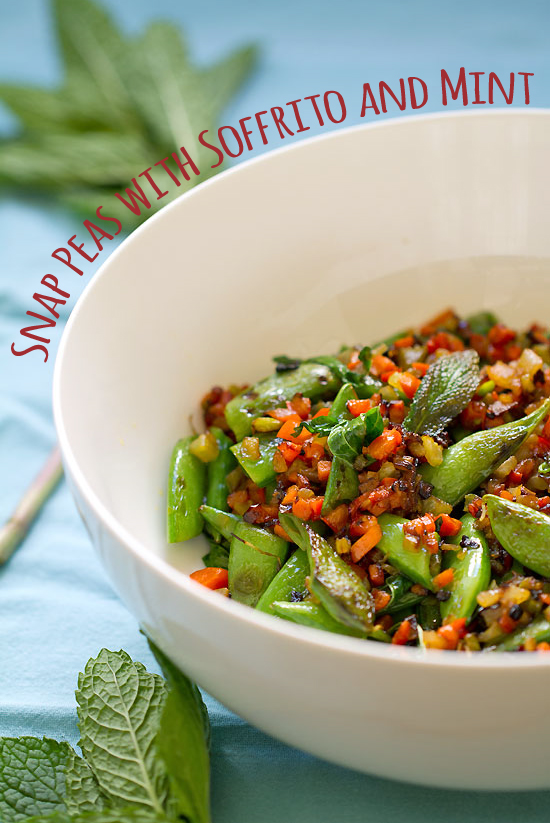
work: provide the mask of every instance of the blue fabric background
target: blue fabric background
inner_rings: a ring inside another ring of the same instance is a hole
[[[224,119],[226,123],[296,98],[336,88],[352,103],[346,125],[358,122],[362,83],[416,75],[427,80],[431,95],[424,112],[440,109],[439,69],[456,73],[462,64],[469,71],[531,71],[532,105],[550,105],[550,6],[545,0],[445,3],[435,0],[371,2],[356,0],[325,2],[240,0],[190,3],[178,0],[103,0],[126,31],[137,31],[152,18],[167,18],[182,24],[197,60],[208,61],[244,41],[255,40],[264,50],[259,72]],[[34,734],[77,740],[73,694],[78,670],[103,647],[125,649],[148,666],[155,667],[134,620],[117,599],[101,569],[64,484],[48,504],[22,548],[0,574],[0,735]],[[546,821],[550,792],[499,794],[449,792],[394,783],[340,769],[283,745],[245,724],[214,701],[208,701],[213,727],[213,812],[218,821]],[[15,359],[9,351],[39,280],[49,270],[50,252],[78,230],[77,218],[38,200],[4,199],[0,201],[0,457],[0,520],[5,519],[55,442],[50,403],[53,355],[45,365],[37,353]],[[0,3],[0,79],[38,84],[55,83],[60,71],[47,0],[21,0]],[[69,310],[90,274],[75,276]],[[6,112],[0,110],[0,128],[7,134],[15,125]],[[509,752],[521,771],[521,754],[514,753],[512,733]],[[52,353],[59,341],[60,328],[53,332]],[[452,746],[449,742],[449,768],[452,772]]]

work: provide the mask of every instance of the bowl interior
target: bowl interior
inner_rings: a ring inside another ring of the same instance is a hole
[[[346,130],[274,153],[230,171],[175,202],[133,234],[104,265],[73,311],[60,350],[56,372],[56,412],[61,438],[80,471],[85,487],[148,552],[164,557],[185,571],[195,570],[205,549],[202,538],[169,550],[164,541],[165,475],[174,440],[190,431],[190,417],[200,429],[199,399],[213,384],[246,383],[272,372],[271,356],[281,353],[302,356],[336,351],[342,343],[371,343],[381,336],[420,322],[450,304],[465,313],[488,307],[518,326],[536,319],[544,322],[550,311],[550,291],[547,286],[550,239],[546,224],[550,203],[550,169],[546,161],[550,114],[517,111],[426,117]]]

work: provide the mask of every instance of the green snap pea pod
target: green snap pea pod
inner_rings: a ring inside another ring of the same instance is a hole
[[[302,549],[297,549],[276,575],[267,588],[256,605],[256,609],[267,613],[274,614],[273,603],[290,601],[293,592],[302,593],[306,591],[305,579],[309,572],[309,562],[306,554]]]
[[[228,566],[229,588],[232,598],[240,602],[254,607],[284,563],[288,553],[288,542],[264,529],[240,521],[237,525],[231,540]]]
[[[221,510],[228,510],[227,501],[227,496],[229,492],[226,480],[227,475],[232,471],[237,464],[236,460],[230,449],[233,445],[233,441],[220,429],[212,426],[209,431],[215,436],[218,445],[219,451],[218,455],[215,460],[208,464],[208,478],[206,498],[206,504],[214,508]]]
[[[515,502],[506,500],[493,495],[485,495],[484,500],[493,532],[500,543],[514,559],[542,576],[550,577],[550,518],[543,513]]]
[[[309,588],[321,602],[328,613],[336,620],[357,631],[371,631],[374,614],[374,600],[361,579],[324,539],[307,525],[290,513],[280,514],[280,522],[294,543],[307,553],[310,566]]]
[[[403,576],[398,574],[387,579],[383,589],[389,593],[391,600],[387,606],[379,613],[384,614],[392,614],[402,610],[410,610],[410,608],[421,602],[424,596],[409,592],[412,585],[411,580]]]
[[[339,622],[333,618],[321,604],[316,604],[310,601],[294,602],[288,602],[278,601],[273,604],[273,610],[274,614],[282,618],[287,619],[299,624],[339,634],[365,638],[367,635],[366,630],[357,630]]]
[[[454,506],[466,495],[478,487],[498,466],[515,452],[526,438],[550,411],[550,398],[536,410],[522,419],[487,430],[474,433],[444,451],[442,463],[437,466],[423,465],[419,471],[425,480],[434,486],[433,494]]]
[[[453,580],[447,588],[452,596],[446,601],[441,603],[441,615],[445,621],[448,617],[470,619],[477,605],[477,595],[489,586],[491,575],[491,568],[489,551],[486,539],[483,533],[475,529],[475,521],[471,515],[467,514],[461,518],[462,528],[457,535],[448,540],[449,543],[457,546],[457,551],[449,550],[443,554],[443,568],[453,568],[454,572]]]
[[[341,503],[347,501],[351,501],[356,498],[359,492],[359,485],[357,473],[352,465],[342,459],[335,457],[332,462],[325,492],[322,510],[322,514],[325,515]]]
[[[545,641],[550,641],[550,622],[541,615],[533,620],[527,627],[518,628],[503,641],[495,647],[495,651],[511,651],[519,649],[529,639],[533,639],[538,643]]]
[[[270,409],[282,406],[297,393],[301,393],[313,401],[333,396],[341,384],[340,379],[334,375],[330,368],[322,364],[314,363],[303,363],[296,369],[281,373],[276,373],[245,390],[230,401],[225,408],[226,421],[239,441],[252,432],[252,421]]]
[[[423,547],[411,551],[403,545],[403,529],[408,520],[388,513],[378,516],[378,522],[382,532],[382,536],[377,545],[380,550],[386,554],[391,564],[407,577],[430,590],[434,590],[432,571],[430,569],[431,558],[429,552]]]
[[[243,448],[243,443],[239,442],[230,448],[232,453],[236,458],[241,466],[250,478],[260,487],[265,487],[272,483],[276,475],[273,465],[274,456],[281,439],[275,436],[266,434],[257,436],[259,443],[260,458],[256,460],[250,457]]]
[[[237,463],[235,458],[230,449],[233,444],[232,440],[219,428],[211,427],[210,431],[216,439],[219,451],[216,459],[207,465],[207,481],[206,504],[214,508],[224,511],[228,510],[227,499],[229,492],[226,479]],[[215,541],[220,541],[222,535],[217,531],[212,529],[211,534]]]
[[[203,530],[203,518],[199,512],[206,490],[206,465],[192,454],[189,449],[190,445],[194,440],[194,435],[178,440],[173,450],[170,465],[168,483],[167,506],[167,540],[172,543],[185,541],[198,535]]]
[[[241,520],[238,516],[232,513],[222,511],[207,505],[202,505],[199,509],[200,514],[204,519],[213,529],[222,535],[225,540],[230,541],[237,527]]]
[[[418,607],[417,612],[418,621],[424,630],[433,630],[438,628],[441,624],[441,615],[440,602],[433,596],[428,596],[423,599]]]

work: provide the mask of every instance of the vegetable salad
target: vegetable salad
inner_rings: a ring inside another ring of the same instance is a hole
[[[203,533],[211,544],[202,568],[191,575],[197,582],[256,609],[296,623],[356,637],[428,649],[472,651],[550,651],[550,333],[537,323],[518,333],[487,311],[463,319],[449,308],[417,329],[405,330],[372,346],[344,346],[339,353],[302,359],[286,355],[275,357],[275,373],[250,387],[213,388],[202,401],[206,432],[178,440],[171,458],[168,494],[168,541],[181,542]]]

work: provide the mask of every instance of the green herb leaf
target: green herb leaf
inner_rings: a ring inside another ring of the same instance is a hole
[[[46,738],[25,737],[16,738],[0,738],[0,820],[7,822],[25,821],[31,817],[45,817],[57,810],[64,811],[65,777],[66,766],[72,750],[67,742],[59,742]]]
[[[222,111],[253,70],[257,51],[251,47],[238,50],[213,66],[200,69],[192,64],[178,29],[168,23],[154,23],[141,35],[131,39],[123,36],[106,12],[91,0],[54,0],[55,22],[65,68],[65,83],[60,89],[44,90],[0,83],[0,98],[20,120],[23,129],[20,136],[0,143],[0,186],[52,193],[66,204],[92,218],[98,206],[103,205],[106,213],[119,218],[125,229],[133,228],[178,195],[220,170],[211,170],[210,152],[198,143],[198,134],[205,129],[215,131]],[[152,169],[159,186],[169,191],[159,202],[145,182],[152,206],[137,217],[113,196],[131,184],[131,179],[163,159],[184,146],[202,172],[187,182],[180,176],[179,188],[159,166]]]
[[[210,781],[209,751],[210,731],[208,715],[198,688],[149,640],[150,647],[161,667],[168,684],[169,690],[164,708],[156,741],[159,756],[163,759],[170,778],[170,785],[174,801],[169,808],[169,812],[193,822],[208,822],[210,818],[210,805],[209,801]]]
[[[345,421],[333,428],[328,437],[328,446],[333,456],[341,459],[351,464],[360,453],[363,447],[369,444],[382,433],[384,425],[378,406],[349,421]]]
[[[91,659],[79,677],[76,694],[81,738],[79,744],[102,789],[115,807],[138,806],[147,812],[152,819],[163,816],[169,793],[169,783],[162,764],[156,757],[154,745],[166,696],[166,689],[161,677],[147,672],[142,664],[135,662],[123,650],[116,653],[103,649],[96,659]]]
[[[423,379],[415,395],[408,414],[403,423],[403,427],[411,432],[434,436],[441,432],[455,417],[461,413],[471,400],[479,383],[479,357],[474,350],[465,350],[442,356],[430,367]]]
[[[70,819],[75,820],[80,816],[91,813],[97,816],[108,807],[108,800],[101,790],[96,778],[88,764],[70,748],[66,766],[65,793],[65,802],[67,813]]]

